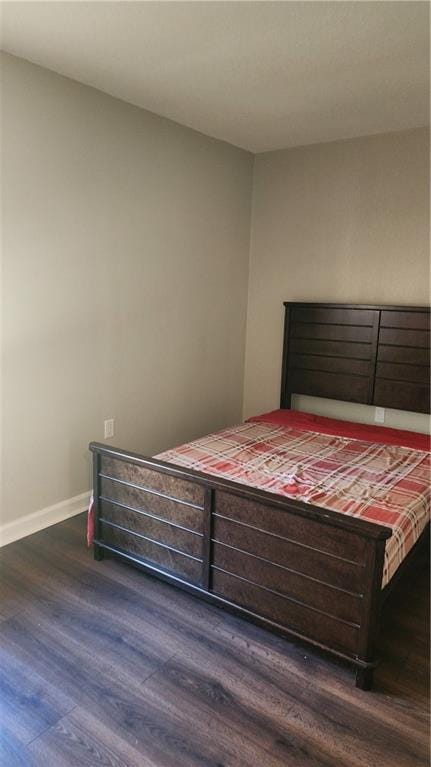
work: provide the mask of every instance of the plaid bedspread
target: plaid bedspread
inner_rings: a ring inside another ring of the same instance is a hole
[[[390,527],[394,534],[386,542],[384,573],[382,587],[389,581],[425,527],[430,515],[430,453],[419,450],[318,433],[262,422],[247,422],[161,453],[157,457],[171,463],[201,471],[261,489]]]

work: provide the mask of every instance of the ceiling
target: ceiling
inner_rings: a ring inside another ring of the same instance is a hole
[[[415,127],[429,123],[429,4],[425,2],[6,2],[2,3],[2,49],[214,137],[255,152]]]

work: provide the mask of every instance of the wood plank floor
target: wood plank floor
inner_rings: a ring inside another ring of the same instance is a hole
[[[424,555],[391,597],[385,612],[385,628],[380,642],[384,660],[376,673],[375,689],[370,694],[354,688],[353,670],[304,647],[275,636],[151,578],[112,558],[96,564],[84,543],[85,517],[81,515],[2,549],[1,553],[0,660],[0,764],[4,767],[99,767],[369,767],[411,767],[428,764],[428,560]]]

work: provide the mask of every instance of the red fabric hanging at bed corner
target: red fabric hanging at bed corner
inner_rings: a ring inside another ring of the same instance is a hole
[[[91,496],[90,503],[88,510],[87,519],[87,546],[89,547],[93,544],[94,534],[94,503],[93,496]]]

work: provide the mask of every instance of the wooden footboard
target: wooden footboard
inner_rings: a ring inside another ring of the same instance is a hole
[[[372,671],[376,664],[375,647],[380,607],[385,541],[392,534],[389,528],[254,489],[243,485],[95,443],[90,443],[94,459],[95,555],[99,560],[106,549],[167,580],[278,632],[301,638],[350,661],[357,667],[357,686],[368,690],[372,682]]]

